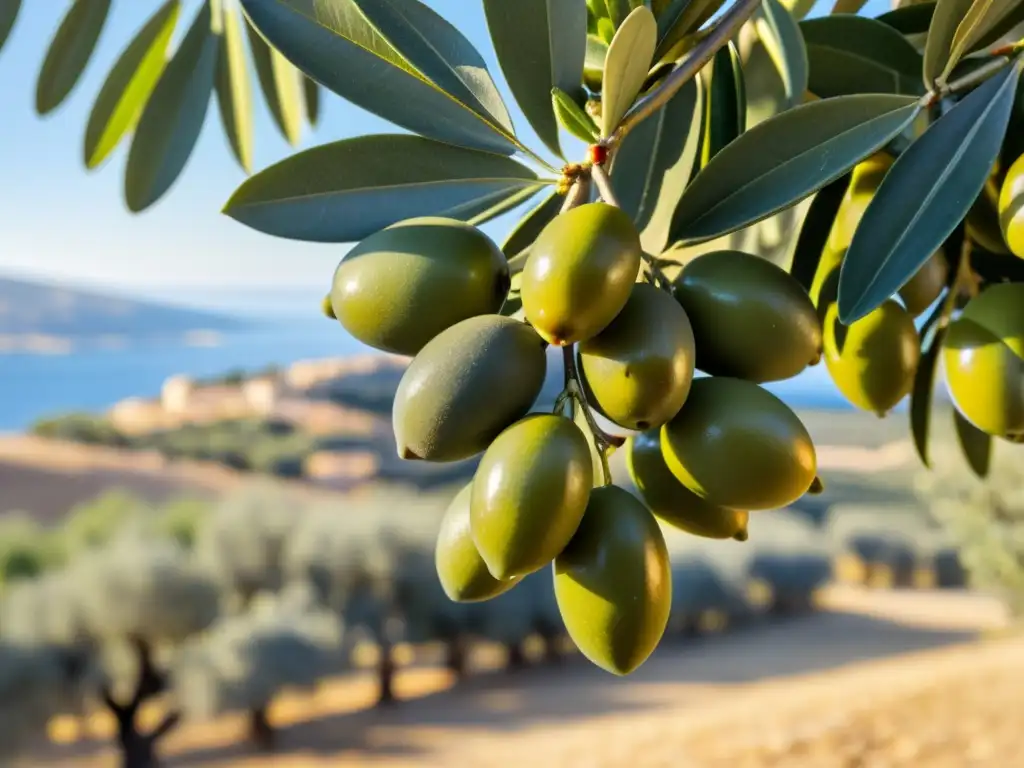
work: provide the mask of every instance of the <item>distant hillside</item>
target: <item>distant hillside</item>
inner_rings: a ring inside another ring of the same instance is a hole
[[[79,342],[101,337],[115,336],[130,340],[164,337],[177,337],[196,332],[225,332],[245,327],[245,321],[225,315],[112,296],[67,286],[0,278],[0,337],[14,337],[43,336]]]

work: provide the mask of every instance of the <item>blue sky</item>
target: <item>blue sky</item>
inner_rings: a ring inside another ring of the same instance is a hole
[[[11,37],[0,54],[0,164],[6,184],[0,185],[0,272],[166,295],[177,289],[307,289],[313,286],[326,287],[345,246],[288,242],[252,231],[219,213],[222,204],[245,177],[230,155],[213,100],[200,141],[184,174],[161,202],[141,215],[129,215],[122,200],[121,185],[127,142],[97,171],[86,173],[81,160],[82,137],[92,101],[122,48],[158,5],[157,0],[116,0],[97,50],[84,75],[64,106],[44,119],[35,115],[33,105],[35,79],[48,43],[68,5],[68,1],[25,2]],[[509,106],[519,134],[532,146],[538,146],[503,82],[489,42],[480,0],[428,0],[429,5],[460,27],[482,53]],[[299,149],[353,135],[393,131],[394,127],[326,93],[319,127],[304,137]],[[257,101],[256,169],[262,168],[287,156],[292,151],[275,130],[263,105]],[[508,214],[485,228],[499,239],[515,216]],[[873,15],[888,8],[887,0],[871,0],[865,11]],[[198,0],[186,0],[186,18],[198,7]],[[179,35],[187,26],[187,18],[179,24]]]

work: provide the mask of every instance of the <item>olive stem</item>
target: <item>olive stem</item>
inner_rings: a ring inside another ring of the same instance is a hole
[[[937,90],[929,92],[925,98],[928,104],[932,103],[947,95],[968,89],[983,82],[996,74],[1014,61],[1016,53],[1008,55],[1001,54],[975,70],[962,77],[947,83],[939,83]]]
[[[665,78],[660,84],[651,90],[629,110],[614,133],[603,143],[611,148],[617,145],[640,123],[666,105],[686,83],[690,81],[737,32],[761,4],[762,0],[739,0],[726,12],[709,32]]]
[[[622,208],[613,190],[610,178],[605,168],[601,165],[593,165],[590,170],[591,177],[602,199],[608,204],[618,208]]]
[[[610,435],[602,430],[595,419],[584,394],[581,376],[575,358],[575,345],[570,345],[563,348],[563,361],[565,373],[565,387],[563,394],[572,399],[581,410],[588,427],[594,439],[595,444],[600,457],[603,475],[602,480],[602,485],[611,485],[612,479],[608,458],[609,449],[624,444],[624,439]]]
[[[591,191],[589,178],[580,175],[573,183],[563,202],[560,212],[562,214],[589,201]]]

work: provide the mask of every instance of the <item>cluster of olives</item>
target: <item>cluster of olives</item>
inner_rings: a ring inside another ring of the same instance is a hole
[[[631,217],[613,205],[594,201],[556,215],[530,247],[519,282],[523,318],[500,314],[510,290],[510,268],[499,247],[470,224],[433,217],[401,222],[367,238],[348,253],[336,269],[329,310],[357,339],[377,348],[413,357],[396,391],[392,423],[400,457],[445,463],[482,455],[473,478],[447,509],[436,547],[436,569],[446,593],[455,601],[483,601],[508,591],[529,574],[551,566],[559,609],[570,637],[591,661],[612,673],[625,674],[639,666],[656,647],[666,627],[671,599],[671,571],[659,520],[700,536],[745,541],[750,511],[784,507],[817,486],[815,449],[803,424],[783,402],[758,384],[792,377],[821,358],[821,325],[809,296],[787,272],[751,254],[725,250],[696,257],[671,282],[645,254]],[[628,434],[628,468],[643,500],[610,482],[606,461],[595,461],[592,442],[603,451],[612,443],[592,416],[579,423],[564,407],[567,401],[596,413]],[[549,346],[561,348],[566,359],[566,389],[552,411],[534,411],[545,379]]]
[[[942,251],[933,255],[894,297],[849,327],[839,324],[836,302],[839,269],[859,222],[894,159],[883,151],[856,166],[841,204],[810,292],[824,327],[824,354],[828,370],[839,391],[856,407],[884,415],[912,391],[920,354],[920,338],[914,321],[936,302],[949,282],[950,265]],[[948,390],[957,410],[976,427],[990,435],[1016,441],[1024,440],[1024,283],[1000,283],[989,286],[969,301],[950,326],[943,343],[942,357]],[[967,236],[985,252],[1024,255],[1024,214],[1019,213],[1024,199],[1024,157],[1003,176],[996,168],[965,221]]]

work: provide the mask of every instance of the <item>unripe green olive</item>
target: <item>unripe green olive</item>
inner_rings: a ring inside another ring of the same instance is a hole
[[[675,415],[685,402],[694,374],[694,336],[686,313],[668,293],[648,284],[636,284],[622,312],[602,331],[580,345],[580,367],[589,400],[610,420],[629,429],[640,430],[662,425]]]
[[[840,325],[838,318],[838,305],[830,305],[825,322],[825,360],[830,375],[840,392],[856,407],[880,415],[886,414],[911,391],[920,354],[920,340],[912,318],[906,310],[893,300],[887,300],[881,306],[848,327]]]
[[[1024,258],[1024,155],[1013,163],[1008,170],[1003,181],[998,201],[998,215],[1000,228],[1004,241],[1010,252],[1019,257]]]
[[[565,346],[591,338],[604,329],[625,306],[638,276],[642,255],[639,235],[629,215],[620,209],[605,203],[589,203],[560,214],[544,228],[530,249],[522,277],[521,296],[526,318],[542,337],[554,345]]]
[[[581,524],[569,544],[556,559],[554,565],[554,585],[558,608],[570,637],[587,659],[603,669],[617,675],[626,675],[638,668],[656,648],[667,626],[672,596],[671,570],[664,536],[651,513],[640,501],[623,489],[615,486],[605,486],[593,490]]]
[[[673,282],[673,292],[692,322],[696,348],[696,368],[713,375],[737,377],[761,383],[791,378],[819,360],[821,353],[821,325],[809,295],[790,274],[765,259],[740,251],[714,251],[699,256],[687,264]]]
[[[991,435],[1011,439],[1024,435],[1024,283],[1002,283],[990,285],[968,303],[959,318],[951,323],[943,344],[943,359],[948,389],[955,406],[965,418],[981,430]]]
[[[510,285],[509,268],[502,251],[484,233],[470,224],[446,218],[425,217],[401,221],[366,238],[347,253],[335,271],[331,297],[333,312],[344,328],[361,342],[378,349],[404,355],[414,355],[442,331],[469,317],[497,313],[506,299]]]
[[[948,265],[943,253],[939,251],[932,255],[899,291],[899,295],[907,312],[913,317],[918,317],[928,309],[941,294],[947,282],[948,274]]]
[[[782,508],[797,500],[811,487],[816,475],[816,453],[809,434],[795,413],[776,396],[754,383],[742,379],[722,377],[695,378],[687,402],[674,419],[661,428],[662,453],[670,470],[681,483],[708,502],[731,509],[758,510]]]

